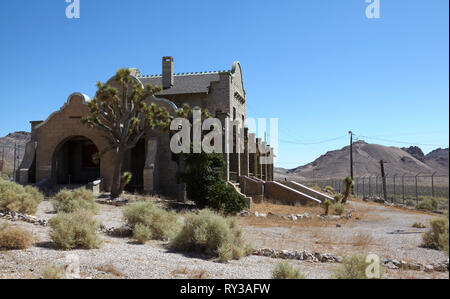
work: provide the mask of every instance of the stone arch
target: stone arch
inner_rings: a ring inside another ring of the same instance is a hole
[[[53,182],[57,184],[79,184],[83,185],[100,178],[101,161],[97,164],[93,162],[92,158],[95,153],[99,152],[99,146],[93,141],[91,139],[81,135],[72,135],[72,136],[64,138],[55,148],[52,155],[52,170],[51,177]]]

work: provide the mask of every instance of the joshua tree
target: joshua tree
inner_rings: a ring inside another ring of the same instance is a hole
[[[329,213],[329,208],[331,205],[331,201],[328,199],[327,198],[324,202],[325,209],[325,213],[323,214],[328,215]]]
[[[346,177],[344,180],[345,188],[344,195],[341,201],[344,205],[345,204],[347,200],[350,195],[352,189],[354,185],[354,182],[351,177]]]
[[[148,129],[160,129],[165,130],[169,128],[171,118],[165,107],[159,107],[154,104],[148,105],[145,102],[162,89],[148,85],[144,88],[140,82],[130,75],[130,70],[126,69],[119,69],[110,84],[98,82],[96,95],[88,104],[90,115],[81,121],[91,127],[104,131],[109,142],[109,146],[101,151],[96,159],[110,150],[114,150],[116,158],[111,188],[111,197],[116,198],[120,196],[126,184],[130,181],[131,177],[129,173],[122,175],[122,166],[126,152],[135,147],[138,142],[144,135]]]

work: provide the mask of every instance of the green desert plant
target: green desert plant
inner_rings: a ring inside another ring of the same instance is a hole
[[[330,194],[334,194],[335,192],[333,187],[328,185],[326,186],[325,186],[323,190],[328,193]]]
[[[64,189],[57,194],[52,202],[54,209],[58,212],[71,213],[80,210],[87,210],[94,213],[97,213],[99,209],[95,201],[95,197],[92,191],[90,191],[84,188],[80,188],[75,190],[70,190]]]
[[[43,201],[43,196],[36,188],[29,186],[24,187],[20,185],[13,182],[7,181],[0,179],[0,210],[5,210],[22,213],[29,214],[35,214],[39,205]]]
[[[333,206],[334,213],[337,215],[342,215],[344,213],[345,209],[345,205],[341,203],[335,203]]]
[[[32,246],[34,239],[31,233],[28,231],[16,226],[2,225],[0,228],[0,250],[14,250],[25,249]]]
[[[146,244],[145,243],[153,238],[153,235],[151,230],[148,226],[141,223],[137,223],[139,224],[136,224],[133,230],[133,239],[135,239],[138,243],[142,244]]]
[[[153,203],[149,201],[144,201],[131,204],[123,208],[123,217],[126,222],[134,230],[138,224],[147,226],[151,233],[147,235],[155,239],[169,239],[174,237],[179,230],[177,215],[173,212],[169,212],[163,209],[158,207]],[[137,230],[143,231],[141,225]]]
[[[370,264],[366,262],[366,256],[362,254],[359,254],[350,256],[344,258],[342,263],[334,269],[332,276],[333,279],[367,279],[366,270]],[[379,270],[379,278],[381,278],[383,274],[382,267],[380,261],[377,267]]]
[[[423,236],[423,242],[422,246],[426,248],[434,249],[438,250],[442,250],[448,253],[449,241],[448,237],[449,235],[449,218],[438,218],[430,221],[430,230],[426,232]]]
[[[290,264],[286,261],[282,261],[284,262],[279,262],[275,267],[272,272],[272,279],[305,279],[306,277],[301,271],[299,268],[295,268]]]
[[[336,203],[339,203],[341,201],[342,197],[342,195],[340,194],[336,194],[332,197],[334,198]]]
[[[64,267],[63,266],[59,266],[54,264],[49,264],[51,265],[47,265],[42,271],[41,275],[43,279],[49,279],[47,280],[54,279],[66,279]]]
[[[344,205],[346,203],[354,185],[354,182],[352,178],[350,177],[346,177],[344,180],[345,189],[343,197],[341,201]]]
[[[93,217],[92,214],[85,210],[79,210],[72,213],[60,213],[49,220],[49,224],[51,228],[50,237],[56,247],[64,250],[81,249],[90,249],[97,248],[101,245],[101,240],[97,232],[99,225]]]
[[[210,256],[218,257],[220,262],[225,262],[231,259],[238,259],[245,255],[250,255],[252,250],[250,246],[244,244],[241,230],[238,226],[235,218],[227,218],[209,210],[202,210],[198,215],[191,213],[186,216],[185,223],[182,229],[176,237],[170,242],[170,247],[177,251],[194,252],[200,252]]]
[[[233,187],[228,185],[224,178],[223,171],[226,165],[224,160],[223,155],[215,153],[209,153],[202,153],[184,154],[183,158],[187,166],[187,172],[178,174],[180,178],[186,185],[187,193],[188,197],[194,201],[199,208],[207,208],[223,212],[230,214],[242,211],[247,205],[244,197],[237,193]]]
[[[430,199],[425,199],[421,201],[416,205],[416,209],[434,211],[438,209],[438,201],[434,198],[428,198]]]
[[[323,204],[324,204],[324,208],[325,208],[324,214],[327,215],[329,214],[329,208],[332,204],[330,200],[328,199],[326,199]]]

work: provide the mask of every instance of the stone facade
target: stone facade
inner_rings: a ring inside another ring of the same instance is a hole
[[[89,113],[86,102],[90,101],[89,97],[80,93],[70,95],[63,107],[49,116],[46,121],[31,121],[32,139],[27,146],[25,158],[19,170],[17,180],[23,184],[34,183],[46,181],[55,184],[86,184],[100,177],[102,190],[110,191],[115,155],[113,151],[109,151],[101,157],[99,166],[88,161],[94,149],[101,152],[109,145],[103,132],[88,127],[79,121]],[[227,117],[245,124],[246,118],[246,93],[244,87],[240,62],[234,62],[231,70],[211,72],[180,74],[174,74],[174,61],[172,57],[162,57],[162,75],[142,76],[138,69],[130,69],[133,76],[144,85],[150,84],[163,87],[162,92],[149,102],[165,106],[171,112],[186,103],[193,107],[197,106],[209,110],[213,117],[220,119],[224,127]],[[185,188],[177,179],[177,173],[184,168],[183,164],[170,150],[170,134],[149,130],[146,135],[127,156],[122,171],[132,171],[133,179],[129,186],[134,190],[165,195],[174,198],[185,199]],[[241,176],[255,177],[267,181],[273,181],[273,162],[269,165],[260,164],[260,149],[271,150],[245,128],[243,151],[238,153],[223,154],[227,162],[226,176],[228,180],[238,181]],[[250,153],[252,148],[256,148],[256,153]]]

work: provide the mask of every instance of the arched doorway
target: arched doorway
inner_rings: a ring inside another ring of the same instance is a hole
[[[53,155],[52,166],[52,175],[53,181],[57,184],[86,184],[100,178],[100,163],[96,164],[93,160],[93,156],[99,151],[96,145],[88,138],[81,136],[75,136],[67,139],[60,143],[56,148]]]

